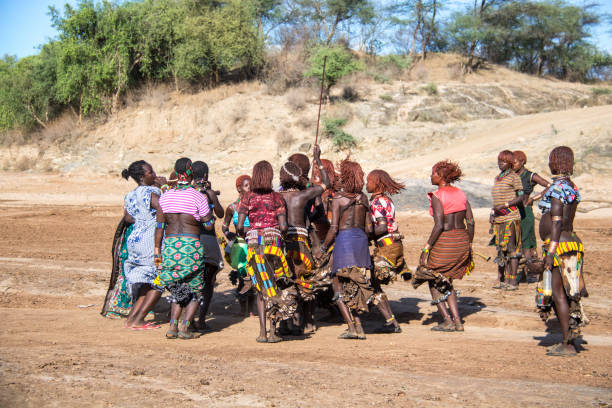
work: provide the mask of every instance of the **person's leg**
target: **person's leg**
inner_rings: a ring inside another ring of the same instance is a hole
[[[362,326],[361,320],[360,320],[359,316],[355,315],[354,317],[355,323],[355,328],[357,336],[360,339],[365,339],[366,337],[364,330]]]
[[[463,326],[460,315],[458,305],[458,301],[456,293],[452,288],[451,291],[451,295],[447,299],[446,303],[448,304],[455,326],[456,331],[463,331]]]
[[[179,321],[182,311],[182,307],[177,303],[172,303],[171,306],[170,320],[169,324],[169,328],[166,334],[166,338],[176,338],[178,335],[178,325]]]
[[[401,330],[399,324],[392,313],[388,299],[385,293],[382,291],[379,297],[379,302],[375,305],[381,313],[385,319],[385,323],[382,329],[393,328],[393,330],[385,330],[385,332],[400,332]]]
[[[314,301],[303,301],[304,327],[304,333],[314,333],[316,330],[316,326],[314,320]]]
[[[205,319],[214,293],[214,286],[216,281],[216,277],[219,269],[216,265],[209,264],[205,264],[204,281],[203,302],[199,309],[198,328],[205,329],[206,327]]]
[[[554,350],[556,354],[573,354],[577,352],[573,344],[568,341],[569,337],[569,307],[561,275],[558,266],[552,270],[552,296],[555,307],[554,309],[561,328],[563,339],[563,343],[552,347],[549,351]]]
[[[341,314],[348,326],[348,334],[356,336],[357,334],[353,317],[350,311],[342,299],[342,285],[339,280],[339,279],[336,275],[332,281],[332,286],[334,290],[335,296],[337,298],[336,303]]]
[[[453,322],[445,301],[436,304],[438,310],[444,319],[444,322],[434,327],[430,330],[439,331],[450,331],[454,330],[454,324]],[[429,286],[432,297],[434,300],[438,299],[442,297],[442,293],[436,289],[431,281],[429,281]]]
[[[146,323],[144,319],[146,316],[153,308],[161,297],[162,292],[149,286],[147,286],[148,289],[145,296],[142,304],[140,308],[133,317],[133,320],[129,327],[137,327],[142,326]]]
[[[266,324],[266,318],[265,305],[263,297],[260,293],[256,293],[256,301],[259,320],[260,326],[260,333],[256,340],[259,342],[263,342],[267,341]]]
[[[507,270],[508,275],[504,278],[507,284],[506,289],[510,289],[512,290],[518,288],[518,269],[519,259],[516,255],[518,254],[518,250],[516,242],[517,238],[517,234],[519,233],[516,229],[517,224],[513,223],[510,228],[510,238],[507,247],[507,253],[509,256],[509,260]]]
[[[135,295],[136,301],[134,301],[131,309],[128,315],[126,323],[126,327],[131,327],[134,320],[134,316],[137,315],[141,308],[144,301],[146,292],[146,288],[138,285],[136,291],[137,289],[139,293]]]
[[[199,305],[196,299],[191,300],[184,308],[184,315],[178,327],[179,331],[179,334],[182,338],[193,337],[193,333],[190,331],[189,327],[194,318],[197,311]]]

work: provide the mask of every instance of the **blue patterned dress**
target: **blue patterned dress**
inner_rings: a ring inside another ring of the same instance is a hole
[[[124,272],[131,291],[132,285],[139,284],[151,284],[157,275],[156,268],[154,262],[154,253],[156,221],[156,210],[151,207],[151,194],[156,194],[161,195],[160,189],[152,186],[139,186],[125,196],[125,208],[128,214],[134,218],[134,226],[132,231],[127,240],[127,247],[128,257],[125,261],[124,266]]]

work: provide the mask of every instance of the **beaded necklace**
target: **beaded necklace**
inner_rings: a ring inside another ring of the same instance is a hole
[[[496,181],[500,181],[501,180],[506,176],[509,174],[512,169],[508,169],[502,172],[496,177]]]

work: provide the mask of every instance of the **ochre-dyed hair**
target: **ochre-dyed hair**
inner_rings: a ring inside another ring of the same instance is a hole
[[[549,157],[549,167],[553,175],[573,175],[574,155],[572,149],[566,146],[558,146],[551,151]]]
[[[280,183],[283,189],[290,189],[292,188],[303,189],[305,180],[302,174],[300,167],[296,163],[289,161],[284,164],[281,168],[279,173]]]
[[[306,177],[307,177],[310,171],[310,162],[309,158],[305,154],[299,153],[293,153],[288,159],[289,162],[292,162],[296,164],[301,170],[302,175]]]
[[[345,192],[350,193],[357,193],[362,191],[364,184],[364,173],[360,165],[356,162],[350,161],[348,157],[340,163],[340,178]]]
[[[504,150],[500,152],[498,156],[498,160],[500,160],[500,159],[506,162],[507,163],[512,163],[514,157],[512,151],[506,150]]]
[[[263,160],[255,164],[252,175],[251,180],[252,186],[252,191],[259,193],[267,193],[272,191],[272,183],[274,174],[273,169],[271,165],[268,161]]]
[[[368,174],[367,179],[372,181],[375,186],[375,192],[379,192],[386,193],[391,195],[396,194],[401,190],[405,188],[405,185],[394,180],[386,171],[379,169],[375,169]]]
[[[329,160],[325,159],[321,159],[321,162],[328,175],[330,182],[329,188],[333,190],[338,190],[338,181],[339,177],[335,170],[333,163]],[[312,178],[321,177],[321,172],[317,166],[312,167]]]
[[[513,152],[513,158],[518,160],[524,163],[525,164],[527,163],[527,159],[526,154],[522,151],[518,150]]]
[[[236,188],[240,188],[245,180],[251,180],[251,177],[248,175],[240,175],[236,180]]]
[[[463,175],[463,174],[457,163],[454,163],[448,160],[444,160],[437,163],[433,166],[432,170],[436,173],[448,184],[454,183],[459,180]]]

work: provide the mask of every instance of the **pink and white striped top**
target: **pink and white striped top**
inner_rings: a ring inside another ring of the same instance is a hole
[[[205,217],[210,211],[208,201],[206,196],[195,189],[190,187],[186,189],[171,189],[162,194],[159,201],[163,213],[182,213],[192,215],[196,221],[200,221],[200,219]]]

